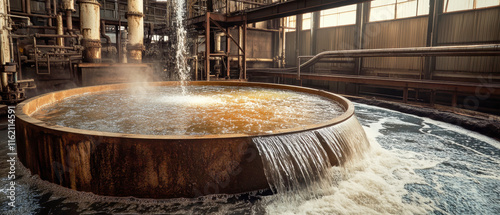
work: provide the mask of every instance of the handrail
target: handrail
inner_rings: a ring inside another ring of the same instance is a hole
[[[314,65],[322,58],[344,58],[367,57],[411,57],[434,56],[496,56],[500,55],[500,44],[485,44],[483,45],[474,45],[452,46],[422,47],[400,48],[378,49],[367,49],[345,50],[326,51],[318,54],[304,63],[300,64],[300,68],[295,67],[285,68],[248,68],[247,71],[263,71],[261,70],[280,72],[292,72],[297,71],[297,76],[300,80],[300,70],[306,69]],[[310,56],[300,56],[297,58],[304,58]]]

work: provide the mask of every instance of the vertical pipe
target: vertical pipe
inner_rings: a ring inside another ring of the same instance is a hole
[[[1,65],[5,65],[6,63],[10,62],[11,57],[10,46],[9,37],[9,33],[7,29],[8,25],[7,20],[7,16],[5,15],[0,17],[0,51],[1,49],[0,57]],[[1,85],[1,90],[4,92],[8,90],[8,79],[7,72],[2,72],[1,75],[0,79]],[[9,1],[7,0],[0,0],[0,13],[3,14],[7,14],[7,8],[6,1]]]
[[[95,0],[80,0],[80,30],[83,36],[83,44],[85,48],[84,57],[85,62],[99,63],[101,60],[101,53],[100,30],[100,4]]]
[[[311,45],[310,50],[310,55],[316,55],[317,53],[317,29],[318,31],[320,24],[320,12],[318,11],[319,12],[315,12],[311,13],[311,18],[310,45]]]
[[[121,38],[120,27],[119,25],[115,25],[115,35],[116,41],[117,57],[117,62],[120,62],[121,50],[121,45],[120,47],[121,42]],[[119,24],[121,24],[120,21]]]
[[[240,80],[243,79],[243,65],[242,58],[243,53],[240,47],[242,48],[243,40],[243,33],[242,26],[238,26],[238,41],[239,45],[238,52],[238,60],[239,74],[239,78]]]
[[[128,32],[125,30],[121,31],[120,29],[121,35],[121,52],[122,52],[120,56],[120,63],[128,63],[127,58],[128,49],[127,51],[128,38]]]
[[[10,62],[11,56],[9,37],[9,33],[7,29],[8,25],[8,17],[5,15],[0,17],[0,51],[1,49],[0,57],[1,65],[6,65],[4,64]],[[3,14],[7,14],[7,8],[6,1],[8,0],[0,0],[0,13]]]
[[[134,63],[142,63],[142,51],[145,49],[143,44],[144,34],[144,23],[143,4],[143,0],[128,0],[128,13],[127,11],[128,29],[129,34],[128,37],[128,44],[127,48],[128,52],[129,62]]]
[[[302,29],[302,14],[297,14],[299,15],[296,15],[296,49],[296,57],[297,59],[300,55],[300,48],[301,42],[300,33]],[[297,66],[301,66],[297,63],[296,64]]]
[[[58,35],[62,35],[64,34],[63,29],[63,22],[62,13],[59,13],[56,18],[57,22],[57,33]],[[60,46],[64,46],[64,39],[63,37],[59,37],[58,39],[57,37],[57,45]]]
[[[242,49],[243,47],[243,79],[246,80],[247,78],[246,72],[247,66],[247,59],[246,61],[247,55],[247,27],[246,14],[244,17],[243,33],[243,44]]]
[[[68,10],[66,12],[66,19],[67,29],[68,31],[72,31],[73,27],[72,18],[72,11]]]
[[[286,27],[287,27],[285,22],[285,18],[281,18],[282,24],[282,29],[281,46],[281,68],[284,68],[285,66],[286,47]]]
[[[216,39],[215,46],[215,52],[217,53],[221,52],[222,48],[221,44],[222,40],[222,35],[225,33],[218,33],[216,34],[215,35],[215,41]]]
[[[51,2],[50,0],[46,0],[45,3],[45,8],[47,15],[52,15],[51,6]],[[48,26],[52,27],[53,26],[52,23],[52,18],[48,18]]]
[[[21,2],[22,6],[21,5],[22,9],[22,12],[25,13],[26,13],[26,0],[22,0]]]
[[[210,81],[210,40],[210,13],[208,12],[206,13],[205,34],[206,32],[205,39],[206,37],[205,43],[206,47],[205,48],[205,64],[206,80],[209,81]]]
[[[226,36],[226,45],[227,63],[226,61],[227,65],[225,66],[227,66],[226,71],[228,80],[229,78],[230,80],[230,60],[231,62],[230,55],[230,28],[226,28],[227,35]]]
[[[72,31],[73,27],[72,18],[72,12],[76,11],[75,10],[74,4],[74,0],[63,0],[62,7],[62,8],[66,13],[66,26],[68,31]]]
[[[26,0],[26,12],[27,14],[31,14],[31,0]]]

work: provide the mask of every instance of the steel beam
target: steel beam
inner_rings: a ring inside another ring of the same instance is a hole
[[[258,22],[271,19],[287,17],[288,16],[306,13],[332,8],[364,2],[369,0],[295,0],[293,1],[287,1],[282,3],[269,5],[256,8],[245,11],[247,15],[247,22],[250,23]],[[229,16],[230,19],[233,16]]]

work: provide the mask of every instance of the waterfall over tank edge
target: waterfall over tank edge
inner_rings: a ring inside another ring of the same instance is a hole
[[[253,140],[259,151],[264,168],[264,172],[270,187],[274,193],[278,193],[295,192],[301,190],[315,190],[317,186],[321,186],[319,182],[333,176],[327,174],[327,169],[333,166],[341,166],[361,158],[370,146],[365,133],[363,129],[354,115],[345,121],[335,125],[314,130],[297,133],[265,137],[256,137]]]

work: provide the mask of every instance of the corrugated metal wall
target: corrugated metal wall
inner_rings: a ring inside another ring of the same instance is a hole
[[[367,23],[364,38],[364,43],[363,47],[366,49],[391,48],[422,47],[426,45],[426,39],[428,18],[426,16],[413,18],[388,21]],[[376,57],[372,58],[364,58],[363,60],[364,74],[369,74],[385,76],[405,76],[419,77],[423,63],[423,59],[418,57],[406,57],[402,58],[390,57]]]
[[[439,16],[438,31],[438,45],[493,43],[500,43],[500,7],[442,14]],[[364,49],[385,48],[425,47],[426,43],[428,20],[427,16],[367,23],[363,37]],[[436,62],[436,70],[434,74],[435,79],[462,80],[465,76],[470,82],[480,74],[493,74],[493,79],[500,79],[500,57],[437,57]],[[420,57],[393,58],[363,58],[363,74],[384,76],[420,78],[424,59]],[[319,29],[317,35],[317,52],[332,50],[345,50],[355,48],[356,25]],[[287,66],[296,66],[295,45],[295,32],[288,32],[286,36],[286,56]],[[310,55],[310,30],[301,32],[300,55]],[[336,64],[330,64],[331,68],[346,67],[346,65]]]
[[[274,42],[273,36],[273,32],[257,30],[247,29],[247,58],[273,58],[273,40]],[[237,55],[238,51],[238,47],[231,41],[230,49],[232,55]],[[233,38],[238,41],[238,30],[234,29],[230,31]],[[222,49],[225,49],[225,38],[222,43],[223,45]]]
[[[438,45],[456,45],[467,44],[490,43],[500,43],[500,7],[495,8],[491,8],[478,10],[444,14],[439,17],[438,30]],[[476,79],[482,76],[493,74],[498,79],[500,79],[500,57],[436,57],[436,70],[433,75],[435,79],[448,79],[452,78],[469,79]]]

